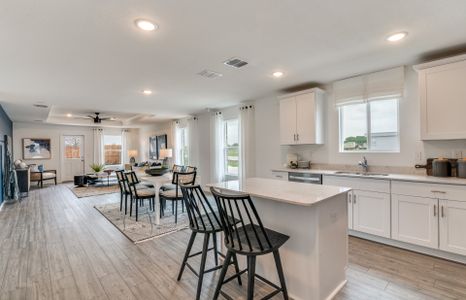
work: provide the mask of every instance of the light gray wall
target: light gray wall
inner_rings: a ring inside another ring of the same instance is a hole
[[[17,122],[13,122],[13,155],[15,160],[23,158],[22,145],[22,138],[51,138],[51,159],[41,160],[26,160],[27,163],[34,164],[43,164],[46,169],[52,169],[57,170],[58,180],[61,181],[61,155],[60,150],[61,136],[66,135],[83,135],[85,139],[84,143],[85,149],[85,168],[86,172],[90,172],[89,165],[94,162],[94,152],[93,131],[91,127],[77,126],[55,125],[35,123]],[[138,129],[131,129],[128,133],[128,149],[132,149],[137,146],[139,141],[137,139],[138,133]],[[109,132],[121,132],[121,129],[109,128],[105,128],[104,131]]]

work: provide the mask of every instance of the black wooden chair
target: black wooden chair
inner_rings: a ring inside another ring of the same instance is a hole
[[[118,183],[120,190],[120,211],[122,211],[123,205],[123,198],[125,203],[124,207],[125,215],[127,214],[127,199],[129,195],[130,197],[130,191],[127,185],[124,174],[125,170],[119,170],[115,171],[117,177]]]
[[[273,292],[262,299],[269,299],[281,292],[283,293],[283,298],[288,300],[288,296],[279,251],[279,249],[290,237],[264,227],[250,196],[243,194],[236,195],[220,193],[213,188],[210,189],[215,198],[224,230],[225,245],[228,250],[215,292],[214,299],[218,299],[220,293],[229,299],[231,297],[221,291],[222,285],[237,276],[241,276],[244,272],[248,271],[248,278],[247,299],[252,300],[254,293],[254,281],[256,277],[274,288]],[[280,287],[263,277],[255,273],[256,257],[269,253],[273,253],[274,258],[280,282]],[[247,256],[247,269],[237,273],[231,277],[225,280],[225,276],[229,265],[234,254],[238,254]],[[236,219],[240,222],[231,222]]]
[[[135,215],[136,221],[138,221],[138,205],[144,205],[144,200],[148,200],[149,204],[149,209],[154,209],[155,205],[155,190],[152,188],[138,188],[138,182],[135,172],[129,172],[123,173],[126,182],[130,193],[130,216],[132,216],[133,203],[135,203]]]
[[[205,273],[211,272],[223,268],[219,263],[218,256],[226,257],[218,250],[217,239],[217,233],[224,231],[218,213],[209,201],[199,185],[180,185],[188,215],[190,228],[192,232],[180,270],[177,281],[181,280],[183,272],[186,266],[198,277],[198,283],[196,299],[199,299],[201,294],[203,278]],[[202,251],[191,254],[191,250],[197,233],[204,234],[204,239]],[[193,267],[188,263],[188,259],[201,254],[201,261],[199,273],[195,271]],[[212,249],[214,253],[215,266],[207,270],[205,269],[207,255]],[[237,272],[239,272],[238,262],[237,262],[236,255],[232,255],[233,263]],[[209,249],[209,241],[212,237],[213,247]],[[242,284],[240,276],[237,283]]]
[[[165,204],[167,200],[172,202],[172,212],[175,216],[175,223],[177,223],[178,209],[178,202],[183,200],[183,196],[180,188],[180,184],[191,185],[195,183],[196,175],[196,171],[191,172],[177,172],[173,173],[173,178],[172,183],[175,185],[175,189],[165,190],[161,190],[159,194],[162,209],[161,212],[161,216],[163,216],[163,212],[166,204]],[[182,211],[184,212],[184,206],[182,201]]]

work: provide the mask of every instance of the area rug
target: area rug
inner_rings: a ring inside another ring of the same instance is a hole
[[[119,187],[118,185],[109,185],[111,186],[103,185],[92,185],[90,186],[85,186],[81,187],[69,186],[71,190],[76,196],[78,198],[88,197],[101,195],[114,193],[118,193],[120,192]]]
[[[129,239],[136,244],[142,242],[146,241],[187,228],[189,223],[187,213],[178,214],[178,223],[175,225],[175,217],[171,213],[171,209],[166,212],[165,217],[160,219],[160,225],[155,225],[155,216],[154,212],[148,210],[148,205],[146,202],[145,207],[140,207],[139,210],[138,222],[135,221],[135,216],[129,217],[129,212],[125,217],[124,212],[119,211],[119,203],[110,203],[112,204],[98,205],[94,206],[102,215],[116,227]]]

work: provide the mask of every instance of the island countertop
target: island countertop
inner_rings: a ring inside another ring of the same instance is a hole
[[[226,191],[244,193],[250,194],[250,195],[280,202],[284,202],[295,205],[310,206],[319,202],[351,190],[350,188],[342,187],[328,186],[304,183],[292,182],[263,178],[250,178],[243,182],[239,181],[239,180],[207,184],[207,186],[217,188]]]

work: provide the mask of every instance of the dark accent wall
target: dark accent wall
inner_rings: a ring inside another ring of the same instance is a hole
[[[4,199],[3,190],[3,178],[4,172],[3,167],[4,163],[5,153],[4,136],[7,135],[11,137],[12,137],[12,122],[8,116],[3,109],[3,108],[0,104],[0,204],[2,203]]]
[[[3,109],[3,108],[0,104],[0,141],[4,141],[4,135],[9,135],[11,138],[12,136],[12,122],[8,116]]]

